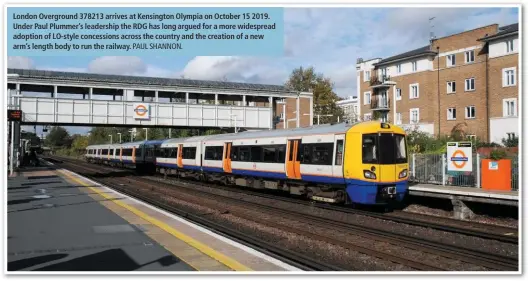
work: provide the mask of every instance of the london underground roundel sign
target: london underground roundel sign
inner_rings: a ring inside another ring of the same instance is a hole
[[[447,147],[447,153],[448,171],[464,171],[471,172],[473,167],[472,162],[472,142],[448,142]]]
[[[134,114],[134,118],[137,119],[149,119],[150,117],[150,115],[149,104],[141,103],[137,103],[133,105]]]

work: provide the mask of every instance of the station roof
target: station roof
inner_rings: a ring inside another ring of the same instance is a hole
[[[88,73],[70,72],[24,69],[18,69],[8,68],[8,74],[18,74],[20,78],[44,79],[72,80],[78,82],[80,81],[106,83],[137,84],[157,86],[195,87],[217,89],[226,89],[241,90],[283,92],[293,92],[284,86],[280,85],[254,84],[250,83],[241,83],[217,81],[185,79],[164,78],[137,76],[113,75]]]

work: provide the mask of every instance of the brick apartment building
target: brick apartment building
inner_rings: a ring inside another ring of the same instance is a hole
[[[500,143],[502,138],[518,135],[518,105],[519,93],[518,80],[520,76],[518,64],[519,58],[518,23],[501,27],[494,24],[432,40],[429,45],[384,59],[378,58],[365,61],[360,58],[357,63],[357,91],[359,99],[359,115],[363,120],[377,119],[398,124],[405,128],[413,127],[434,135],[448,135],[455,126],[463,127],[468,135],[477,136],[485,141]]]

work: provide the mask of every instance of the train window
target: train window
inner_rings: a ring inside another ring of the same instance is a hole
[[[195,159],[196,157],[196,147],[184,147],[182,152],[183,152],[182,158],[185,159]]]
[[[363,163],[372,164],[377,164],[378,162],[377,140],[377,134],[365,134],[364,136],[363,134],[362,149],[362,159]]]
[[[336,154],[335,165],[341,166],[343,161],[343,140],[337,140],[336,145]]]
[[[289,143],[289,150],[288,161],[293,161],[293,155],[294,141],[290,140],[288,141]]]
[[[223,148],[223,146],[209,146],[205,148],[205,154],[204,159],[207,160],[222,160]]]
[[[277,163],[284,163],[285,161],[285,153],[286,147],[285,145],[281,145],[277,147],[278,156],[277,161]]]
[[[405,139],[403,135],[395,135],[391,133],[384,133],[379,135],[379,164],[399,164],[407,162],[405,143]]]
[[[263,162],[268,163],[273,163],[277,161],[276,153],[277,149],[277,148],[273,146],[269,146],[267,147],[263,147]]]
[[[135,152],[135,156],[137,157],[141,157],[142,155],[142,149],[138,147],[139,148],[136,148]]]
[[[238,153],[239,149],[237,148],[240,148],[236,146],[232,146],[231,148],[230,157],[231,161],[238,161]]]
[[[114,155],[114,149],[110,149],[110,155]]]
[[[104,155],[108,155],[108,149],[102,149],[102,154]]]
[[[239,146],[238,157],[239,157],[238,161],[249,162],[250,160],[250,148],[247,146],[241,146],[240,148]]]
[[[253,146],[250,148],[251,152],[251,162],[261,162],[262,160],[262,154],[263,150],[261,146]]]
[[[318,165],[332,165],[332,159],[334,143],[311,143],[309,144],[303,144],[303,153],[302,162],[303,164]]]
[[[298,146],[298,150],[296,158],[296,161],[302,162],[304,154],[300,152],[304,151],[303,150],[303,143],[302,145],[301,140],[299,140]]]
[[[132,149],[128,148],[129,149],[123,149],[122,155],[125,156],[132,156]]]

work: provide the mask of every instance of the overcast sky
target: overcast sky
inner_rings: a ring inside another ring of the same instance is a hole
[[[335,85],[335,92],[342,97],[356,95],[356,74],[355,67],[357,58],[368,59],[378,57],[383,58],[427,45],[430,31],[429,18],[435,17],[433,31],[437,37],[443,36],[491,24],[505,25],[518,22],[518,8],[329,8],[287,8],[284,13],[285,35],[284,57],[240,57],[236,56],[222,57],[149,56],[133,57],[8,57],[8,68],[28,68],[67,71],[179,78],[183,74],[186,78],[219,80],[226,76],[229,81],[271,84],[282,84],[286,81],[291,70],[300,66],[314,66],[316,70],[331,78]]]

